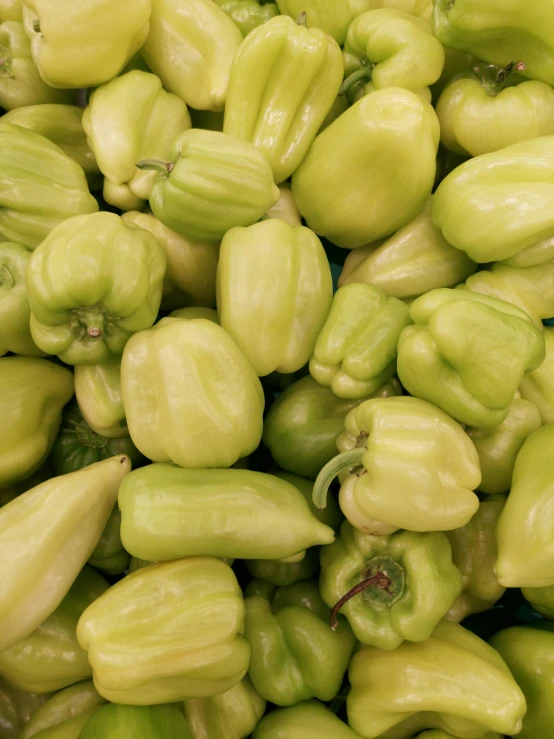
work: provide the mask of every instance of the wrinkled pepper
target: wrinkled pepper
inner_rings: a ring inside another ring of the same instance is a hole
[[[127,427],[121,394],[121,357],[114,357],[101,364],[97,365],[79,365],[75,367],[75,395],[84,419],[94,432],[103,437],[119,439],[129,435]]]
[[[554,327],[544,327],[544,335],[546,350],[546,358],[539,368],[533,371],[526,373],[522,379],[519,389],[523,398],[534,403],[537,407],[540,413],[543,423],[550,423],[554,422]]]
[[[278,6],[269,0],[215,0],[217,4],[230,17],[241,32],[244,37],[257,27],[265,23],[279,14]]]
[[[142,739],[184,739],[193,739],[191,732],[188,728],[183,714],[176,705],[157,705],[145,706],[119,705],[114,702],[100,707],[89,717],[79,735],[79,739],[119,739],[136,736]]]
[[[326,707],[317,701],[304,701],[296,705],[271,711],[264,716],[253,732],[253,739],[304,739],[359,739],[359,735],[356,734],[333,713]]]

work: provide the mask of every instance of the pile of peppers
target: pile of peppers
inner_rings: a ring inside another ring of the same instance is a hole
[[[0,0],[0,739],[553,739],[554,727],[554,0]]]

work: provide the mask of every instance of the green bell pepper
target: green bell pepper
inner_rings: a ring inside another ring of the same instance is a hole
[[[363,283],[353,283],[339,288],[333,298],[331,309],[317,339],[309,365],[311,375],[319,384],[330,387],[335,395],[344,398],[363,398],[378,390],[396,371],[396,350],[400,332],[409,324],[408,307],[395,297],[387,297],[379,288]]]
[[[498,299],[463,289],[445,289],[435,289],[411,303],[409,314],[415,325],[404,328],[399,339],[397,364],[400,381],[410,394],[435,404],[461,423],[486,428],[500,424],[506,419],[519,384],[526,371],[538,368],[545,358],[545,345],[542,333],[534,325],[528,314],[513,305]]]
[[[254,29],[270,20],[279,14],[278,6],[269,0],[215,0],[218,6],[230,17],[241,32],[243,37],[249,34]]]
[[[73,216],[98,211],[98,203],[90,194],[84,172],[80,166],[69,157],[57,146],[44,137],[17,125],[0,121],[0,235],[3,239],[21,244],[31,250],[37,247],[48,235],[56,225]]]
[[[495,634],[489,642],[498,651],[507,664],[524,693],[528,707],[524,717],[522,731],[517,735],[519,739],[547,739],[551,738],[554,721],[554,705],[552,701],[552,691],[554,687],[554,673],[553,669],[554,651],[554,634],[549,624],[544,629],[518,626],[502,630]]]
[[[121,393],[121,379],[120,375],[121,363],[120,357],[114,357],[101,364],[97,365],[79,365],[75,367],[75,389],[76,399],[85,421],[95,433],[102,437],[119,439],[128,435],[128,431]]]
[[[181,308],[183,306],[216,306],[216,273],[220,247],[219,242],[205,242],[189,239],[169,229],[152,215],[133,211],[122,214],[123,221],[131,222],[153,234],[165,251],[167,262],[167,268],[164,280],[161,307],[167,309]]]
[[[554,159],[554,136],[542,136],[473,158],[458,167],[441,182],[433,198],[432,219],[453,246],[466,252],[474,261],[481,263],[500,261],[519,267],[531,266],[550,261],[554,256],[554,213],[551,208],[552,192],[554,188],[554,167],[549,165]]]
[[[241,591],[231,568],[219,559],[203,557],[192,557],[171,562],[150,565],[129,575],[112,587],[85,610],[77,625],[77,639],[87,652],[97,690],[110,701],[134,705],[150,705],[215,695],[227,691],[243,678],[248,668],[250,648],[242,636],[244,629],[244,604]]]
[[[12,20],[0,23],[0,106],[7,110],[18,108],[24,106],[46,103],[72,103],[74,94],[65,90],[57,90],[49,86],[42,80],[32,59],[31,50],[31,44],[25,32],[24,25],[20,22]]]
[[[259,376],[266,376],[272,372],[291,373],[301,369],[309,360],[330,308],[333,297],[332,275],[324,249],[318,237],[309,229],[302,226],[292,227],[281,219],[269,219],[241,229],[232,229],[223,237],[217,272],[217,304],[221,325],[235,341]]]
[[[316,582],[307,581],[276,589],[269,585],[266,595],[251,595],[245,598],[245,637],[251,648],[249,675],[255,688],[262,697],[277,705],[286,706],[316,697],[324,701],[331,701],[339,691],[355,645],[355,637],[346,620],[342,618],[331,628],[329,624],[330,611],[321,598]]]
[[[193,739],[244,739],[250,735],[263,715],[266,707],[266,701],[256,692],[249,678],[245,676],[243,680],[222,694],[204,698],[191,699],[184,702],[184,714]]]
[[[552,537],[553,513],[551,502],[554,489],[554,456],[551,452],[554,441],[554,423],[549,423],[533,432],[524,443],[516,459],[510,494],[498,522],[497,530],[498,552],[495,569],[499,582],[506,587],[542,587],[554,585],[554,542]]]
[[[419,642],[428,639],[437,623],[444,617],[462,589],[462,579],[459,571],[453,563],[451,548],[446,535],[440,532],[422,533],[403,531],[387,536],[377,536],[363,533],[346,521],[342,525],[340,535],[333,544],[323,547],[320,554],[321,570],[319,584],[322,597],[329,607],[333,608],[333,619],[339,611],[345,615],[359,641],[383,649],[396,649],[404,640]]]
[[[53,87],[68,88],[92,87],[108,81],[119,73],[135,53],[141,48],[149,33],[149,19],[152,8],[152,0],[118,0],[117,4],[109,0],[90,0],[85,3],[76,3],[72,0],[23,0],[23,16],[27,33],[31,39],[33,59],[44,81]]]
[[[329,543],[335,539],[333,530],[316,519],[302,494],[290,483],[268,474],[246,470],[188,470],[165,464],[153,464],[134,471],[120,487],[118,501],[122,516],[121,536],[124,547],[133,556],[152,561],[169,560],[198,555],[255,559],[279,559],[291,557],[314,545]],[[212,514],[217,508],[219,512],[216,519]]]
[[[0,558],[4,597],[0,604],[0,653],[28,636],[57,608],[95,547],[115,503],[120,482],[130,469],[130,460],[124,456],[119,456],[95,464],[73,473],[51,479],[24,493],[0,509]]]
[[[242,34],[228,15],[211,0],[152,0],[152,11],[149,36],[141,49],[141,54],[152,71],[159,76],[167,90],[178,95],[189,106],[198,110],[220,111],[224,109],[232,62],[242,41]]]
[[[399,529],[414,531],[446,531],[465,525],[478,509],[479,501],[474,492],[481,480],[478,456],[475,447],[459,425],[443,411],[422,400],[410,397],[391,397],[366,400],[346,415],[344,432],[336,442],[340,453],[323,468],[314,486],[313,501],[318,508],[325,508],[327,490],[334,477],[348,471],[348,476],[342,478],[339,501],[342,511],[353,526],[370,535],[387,535]]]
[[[104,176],[103,196],[106,202],[126,211],[142,208],[150,196],[155,177],[155,172],[138,170],[136,165],[141,159],[152,158],[165,159],[169,156],[174,139],[184,131],[191,128],[191,120],[185,103],[176,95],[165,91],[160,80],[156,75],[135,69],[94,90],[83,114],[82,123],[90,148],[94,153],[99,167]]]
[[[505,588],[499,583],[494,571],[494,566],[497,556],[496,527],[507,498],[502,495],[491,495],[482,500],[478,510],[469,522],[463,527],[446,533],[452,547],[452,559],[462,576],[462,592],[451,606],[446,618],[452,621],[459,622],[471,614],[488,610],[503,595]]]
[[[23,0],[0,0],[0,22],[11,21],[22,21],[22,4]]]
[[[126,346],[121,365],[121,389],[129,430],[134,443],[145,456],[156,462],[173,462],[183,467],[229,467],[255,450],[261,440],[264,397],[260,382],[248,361],[228,334],[213,321],[201,319],[164,318],[153,328],[135,335]],[[177,406],[180,413],[173,412]]]
[[[464,739],[482,737],[488,730],[513,735],[520,731],[526,708],[525,698],[502,658],[495,650],[475,635],[457,624],[441,620],[428,640],[417,644],[406,642],[392,652],[370,647],[365,648],[355,654],[350,665],[349,676],[352,689],[347,699],[348,724],[364,738],[400,739],[413,736],[410,732],[401,732],[403,719],[411,723],[414,729],[437,728]]]
[[[544,327],[544,336],[546,348],[546,358],[539,368],[531,372],[527,372],[522,379],[519,389],[523,398],[534,403],[538,407],[543,423],[550,423],[554,421],[554,327]]]
[[[89,717],[79,735],[79,739],[119,739],[136,736],[142,739],[194,739],[182,713],[176,705],[158,705],[144,706],[122,705],[112,703],[100,707]]]
[[[38,347],[51,354],[57,354],[65,363],[95,365],[120,354],[129,338],[134,332],[147,328],[155,321],[160,303],[166,260],[163,249],[151,234],[111,213],[104,212],[69,219],[57,226],[33,254],[27,269],[26,282],[31,311],[31,334]]]
[[[433,186],[436,167],[436,154],[439,141],[439,124],[432,107],[412,92],[398,88],[387,88],[363,97],[344,113],[330,126],[317,136],[304,160],[292,177],[292,193],[299,209],[310,228],[340,247],[355,248],[392,233],[412,219],[422,210]]]
[[[20,739],[24,726],[49,696],[47,695],[39,695],[22,691],[6,681],[0,678],[0,727],[3,739]]]
[[[404,299],[414,298],[439,287],[453,287],[468,277],[476,270],[476,266],[465,253],[451,246],[444,238],[441,231],[433,223],[431,217],[431,208],[432,198],[429,198],[421,212],[389,238],[383,239],[351,251],[347,257],[338,282],[339,286],[360,282],[376,286],[389,296]]]
[[[539,410],[535,404],[519,397],[519,393],[515,393],[517,397],[511,403],[508,415],[504,421],[497,426],[486,428],[472,428],[466,429],[478,452],[482,477],[479,491],[489,494],[502,493],[509,491],[516,458],[524,442],[528,436],[542,425],[541,416]]]
[[[286,16],[278,16],[249,34],[239,49],[232,68],[226,105],[223,132],[251,142],[262,152],[270,164],[276,183],[283,182],[299,167],[339,92],[344,71],[340,48],[334,39],[316,27],[309,29]]]
[[[296,705],[275,710],[265,715],[253,732],[252,739],[314,739],[359,739],[359,735],[355,734],[348,726],[338,719],[334,713],[317,701],[303,701]]]
[[[0,675],[22,690],[41,694],[59,690],[90,677],[92,673],[86,654],[79,645],[76,638],[76,629],[78,620],[85,608],[109,588],[109,584],[93,570],[85,566],[79,574],[58,607],[33,632],[13,646],[0,653]]]

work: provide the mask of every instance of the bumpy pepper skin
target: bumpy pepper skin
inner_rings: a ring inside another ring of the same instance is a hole
[[[193,739],[182,713],[176,705],[161,705],[143,706],[121,705],[112,703],[100,707],[89,717],[79,735],[79,739],[120,739],[134,736],[147,739]]]
[[[384,572],[389,578],[390,583],[385,590],[377,585],[371,585],[348,600],[339,611],[346,616],[358,640],[363,643],[383,649],[395,649],[405,640],[420,642],[429,638],[436,624],[444,617],[461,590],[462,580],[460,573],[453,563],[450,545],[446,535],[440,532],[420,533],[405,531],[386,536],[376,536],[365,534],[344,521],[337,541],[321,549],[321,573],[319,584],[322,597],[331,608],[353,588],[377,573]]]
[[[152,11],[149,36],[140,53],[152,71],[160,77],[165,88],[181,97],[187,105],[197,110],[221,111],[224,107],[228,88],[231,65],[242,40],[242,34],[225,12],[210,0],[152,0]]]
[[[121,360],[118,356],[98,365],[80,365],[75,368],[75,389],[76,399],[84,419],[95,433],[104,437],[118,439],[129,435],[126,423],[121,392]]]
[[[150,327],[156,318],[161,298],[166,259],[163,249],[152,235],[112,213],[103,212],[87,216],[77,216],[59,225],[33,254],[26,273],[27,291],[31,308],[31,333],[37,346],[50,354],[57,354],[65,363],[95,365],[121,354],[128,339],[134,332]]]
[[[339,280],[339,286],[360,282],[376,286],[389,296],[404,299],[415,298],[434,289],[444,287],[454,287],[475,272],[476,266],[465,253],[451,246],[444,238],[441,231],[432,223],[431,212],[432,198],[429,197],[421,213],[386,240],[380,240],[351,251],[346,259]]]
[[[121,487],[118,501],[122,516],[121,536],[126,550],[135,557],[153,561],[168,560],[197,555],[238,558],[269,559],[287,558],[302,552],[308,547],[334,541],[334,531],[314,517],[304,497],[292,484],[268,474],[246,470],[188,470],[165,464],[154,464],[135,471]],[[220,511],[216,521],[212,515],[215,509]]]
[[[264,155],[270,163],[275,181],[279,183],[287,179],[300,165],[337,96],[342,83],[344,70],[340,48],[330,36],[317,28],[308,29],[285,16],[279,16],[252,32],[241,46],[232,67],[224,120],[224,132],[253,143]]]
[[[433,200],[432,217],[448,241],[455,247],[464,251],[477,263],[504,261],[515,266],[531,266],[549,261],[554,257],[554,215],[551,205],[554,188],[554,136],[542,136],[473,158],[458,167],[440,183]]]
[[[359,739],[359,735],[356,734],[333,713],[318,701],[305,701],[293,706],[279,709],[266,714],[256,727],[253,733],[253,739],[300,739]]]
[[[251,31],[280,14],[276,4],[267,0],[215,0],[218,6],[230,17],[241,32],[243,37],[247,36]]]
[[[0,436],[0,485],[14,483],[29,477],[42,465],[51,449],[59,429],[63,407],[73,395],[73,377],[67,369],[43,359],[23,357],[2,357],[0,361],[0,401],[2,412],[2,430]]]
[[[70,217],[85,213],[95,213],[98,209],[98,203],[90,194],[83,169],[57,146],[44,137],[14,124],[0,122],[0,235],[6,240],[21,244],[32,251],[45,239],[54,227]]]
[[[31,39],[33,58],[44,81],[53,87],[68,88],[92,87],[108,81],[117,75],[146,40],[149,30],[149,19],[152,7],[152,0],[120,0],[115,4],[109,0],[92,0],[76,3],[71,0],[23,0],[23,15],[27,33]]]
[[[499,582],[506,587],[544,587],[554,585],[554,544],[551,533],[553,524],[551,503],[554,487],[554,456],[551,451],[554,440],[554,423],[549,423],[532,433],[524,443],[517,457],[514,469],[510,494],[499,520],[497,529],[498,553],[495,569]]]
[[[155,158],[165,159],[169,156],[174,139],[184,131],[191,128],[191,120],[185,103],[176,95],[165,91],[160,80],[156,75],[138,70],[133,70],[96,89],[91,95],[88,106],[83,114],[82,122],[90,148],[94,153],[99,167],[104,176],[103,196],[106,202],[127,211],[142,208],[150,195],[155,177],[155,172],[139,170],[136,165],[140,160]]]
[[[263,715],[267,703],[255,690],[249,678],[245,676],[242,681],[224,693],[206,698],[191,699],[184,702],[184,714],[193,739],[244,739],[250,735]]]
[[[321,242],[313,232],[303,226],[293,227],[281,219],[270,219],[242,229],[232,229],[223,238],[217,272],[217,304],[221,325],[237,343],[259,376],[266,376],[272,372],[291,373],[300,369],[308,362],[331,305],[333,288],[330,267]]]
[[[26,34],[22,23],[15,21],[2,22],[0,10],[0,106],[7,110],[11,110],[23,106],[47,103],[68,103],[72,102],[73,95],[66,90],[57,90],[49,86],[42,80],[32,59],[31,50],[31,44]]]
[[[515,461],[523,443],[530,434],[541,426],[543,422],[539,410],[535,404],[516,396],[510,406],[509,413],[505,420],[497,426],[486,428],[468,428],[467,432],[476,447],[479,457],[482,478],[479,490],[484,493],[493,494],[506,492],[510,489]]]
[[[247,672],[250,648],[241,635],[244,629],[244,604],[240,588],[230,567],[219,559],[192,557],[172,562],[150,565],[124,578],[88,607],[79,620],[77,635],[80,645],[87,650],[96,688],[107,700],[133,705],[151,705],[219,694],[228,690],[241,680]]]
[[[381,737],[410,737],[411,733],[394,733],[394,727],[418,713],[424,713],[420,728],[438,728],[465,739],[481,737],[489,730],[515,735],[520,731],[526,707],[525,698],[505,663],[496,651],[478,637],[457,624],[441,621],[427,641],[416,644],[405,642],[394,651],[386,651],[368,647],[355,654],[350,665],[349,676],[352,689],[347,699],[348,725],[366,739]]]
[[[0,22],[11,21],[22,21],[22,0],[0,0]]]
[[[85,653],[76,641],[76,629],[79,618],[86,607],[108,589],[109,584],[91,568],[85,567],[79,574],[62,601],[53,613],[28,636],[10,648],[0,653],[0,675],[21,689],[36,693],[46,693],[57,691],[91,676],[92,672]]]
[[[363,398],[377,391],[396,371],[396,349],[400,333],[409,323],[408,308],[402,301],[386,296],[379,288],[363,283],[355,283],[341,287],[334,296],[330,312],[317,340],[309,365],[310,373],[315,380],[322,385],[331,387],[334,394],[342,398]]]
[[[330,126],[317,136],[304,160],[292,177],[292,192],[298,207],[310,228],[340,247],[355,248],[392,233],[412,219],[422,210],[432,188],[436,169],[436,154],[439,141],[439,123],[431,106],[412,92],[398,88],[387,88],[365,96],[345,112]]]
[[[185,132],[174,141],[169,162],[163,163],[155,181],[150,198],[150,205],[154,214],[165,226],[190,239],[201,241],[219,241],[230,228],[237,226],[248,226],[258,221],[279,198],[279,190],[273,180],[270,166],[260,151],[250,142],[237,139],[221,132],[192,129]],[[146,160],[145,167],[158,166],[155,161],[151,164]]]
[[[494,566],[497,555],[496,528],[498,520],[506,502],[505,495],[491,495],[481,501],[479,508],[473,517],[464,527],[446,532],[452,548],[452,559],[462,576],[462,592],[452,605],[446,617],[452,621],[459,622],[471,614],[487,610],[503,595],[505,588],[499,583],[494,571]]]
[[[131,438],[140,451],[155,462],[172,462],[183,467],[229,467],[255,450],[261,440],[264,397],[260,382],[248,361],[228,334],[213,321],[202,319],[165,318],[153,328],[135,335],[125,348],[121,368],[122,395]],[[176,407],[180,408],[178,415],[174,411]]]
[[[29,635],[57,608],[96,545],[117,498],[117,491],[121,480],[130,469],[130,460],[124,456],[109,459],[65,476],[57,477],[43,483],[23,494],[0,509],[0,557],[4,596],[0,610],[0,651],[4,651]]]
[[[409,314],[415,325],[406,327],[399,338],[397,364],[400,381],[410,394],[435,404],[461,423],[484,428],[496,426],[505,420],[518,387],[526,371],[538,368],[545,358],[545,345],[543,336],[526,312],[504,301],[462,289],[437,289],[422,296],[411,304]]]
[[[531,372],[526,373],[521,381],[519,389],[523,398],[534,403],[538,407],[543,423],[550,423],[554,422],[554,327],[544,327],[544,335],[546,350],[546,358],[539,368]]]
[[[261,595],[253,595],[245,599],[245,637],[251,648],[249,675],[257,692],[275,705],[286,706],[316,697],[324,701],[331,701],[339,691],[355,644],[355,637],[346,620],[341,618],[335,632],[329,625],[330,611],[322,601],[316,582],[300,582],[294,585],[280,588],[265,597]]]
[[[164,279],[161,307],[168,310],[185,306],[216,306],[216,273],[220,247],[219,242],[196,241],[185,237],[169,229],[153,215],[133,211],[122,214],[123,221],[131,222],[153,234],[165,251],[167,262],[167,267]]]

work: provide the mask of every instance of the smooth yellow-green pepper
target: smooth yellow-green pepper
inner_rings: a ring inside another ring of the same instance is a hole
[[[550,423],[554,422],[554,327],[544,327],[544,335],[546,350],[546,358],[539,368],[526,373],[523,377],[519,389],[522,397],[536,405],[540,413],[543,423]]]

